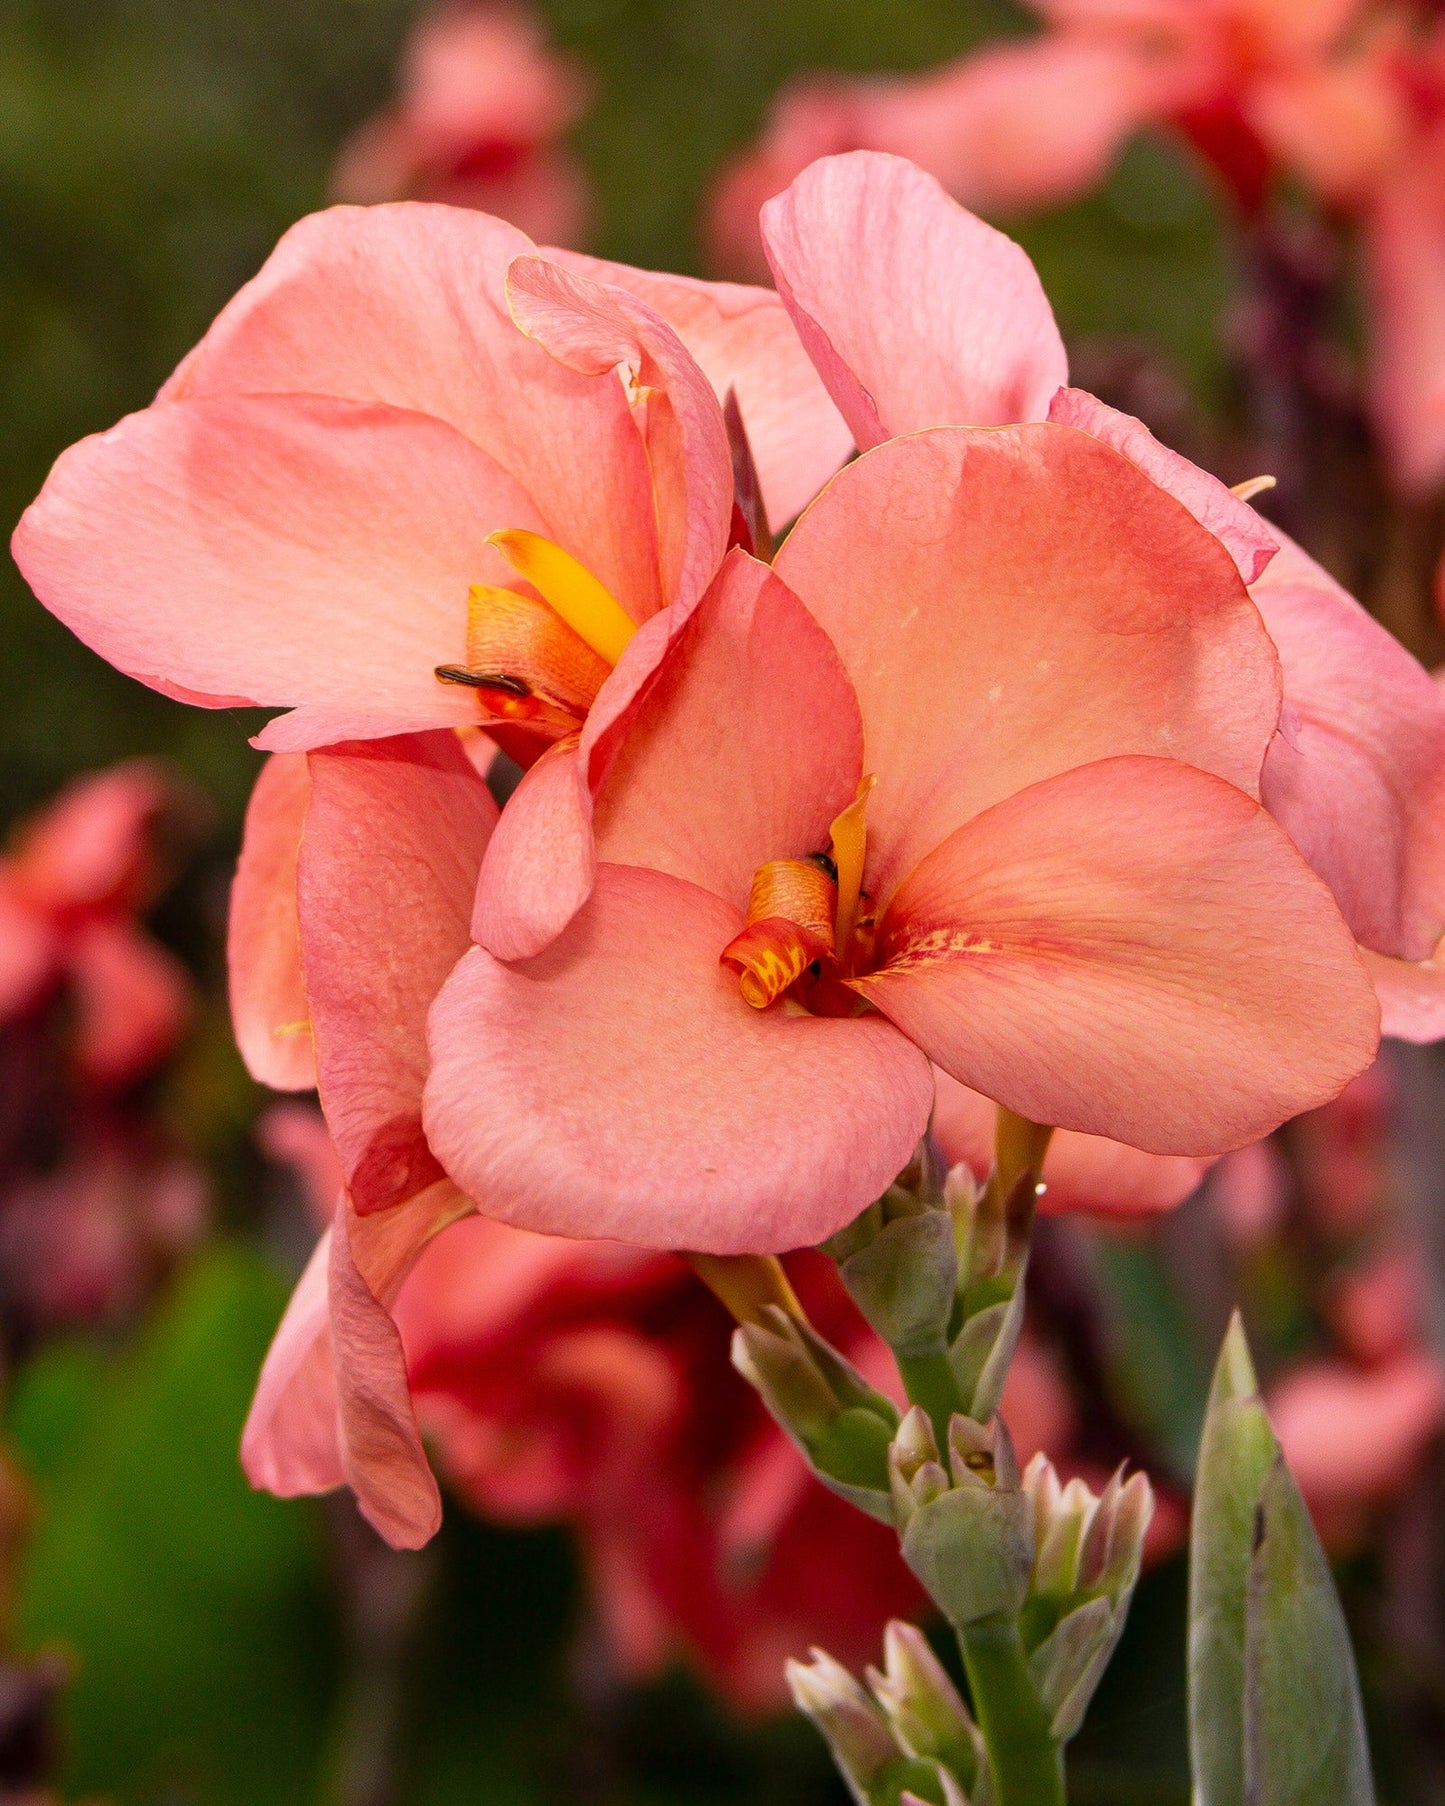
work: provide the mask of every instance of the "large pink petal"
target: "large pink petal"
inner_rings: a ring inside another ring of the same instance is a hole
[[[359,1213],[396,1205],[441,1176],[421,1128],[420,1101],[427,1070],[425,1023],[430,1002],[468,943],[467,928],[478,868],[498,813],[492,798],[452,734],[434,734],[338,748],[311,756],[311,799],[300,856],[298,891],[302,947],[322,1104]]]
[[[1246,1144],[1299,1112],[1330,1099],[1373,1058],[1379,1032],[1375,998],[1331,897],[1263,807],[1222,780],[1172,760],[1119,758],[1088,765],[1025,790],[960,829],[905,880],[880,928],[880,970],[855,985],[954,1077],[1033,1120],[1120,1140],[1153,1152],[1199,1156]]]
[[[316,707],[322,718],[310,745],[336,739],[342,724],[357,738],[476,720],[476,703],[466,690],[436,680],[437,665],[464,663],[468,586],[505,580],[509,570],[486,536],[499,526],[544,526],[519,486],[492,460],[449,426],[390,408],[294,396],[213,398],[155,407],[67,450],[15,532],[14,555],[41,600],[90,646],[131,675],[217,707],[241,695],[257,704]]]
[[[633,291],[672,327],[722,400],[734,390],[757,468],[770,526],[775,533],[797,515],[843,462],[853,447],[852,436],[814,369],[778,296],[770,289],[656,273],[572,253],[550,251],[546,254],[603,282]]]
[[[1141,469],[1161,488],[1178,500],[1229,550],[1246,585],[1257,580],[1277,551],[1278,537],[1255,511],[1216,478],[1160,443],[1139,420],[1107,406],[1083,390],[1064,388],[1051,400],[1048,417],[1051,422],[1079,429],[1113,447]]]
[[[884,1188],[907,1160],[926,1124],[933,1091],[926,1061],[884,1021],[816,1019],[787,1005],[761,1012],[748,1008],[718,955],[743,923],[740,910],[689,884],[643,869],[601,865],[589,904],[545,954],[523,966],[507,967],[477,948],[462,961],[434,1005],[431,1020],[432,1071],[424,1101],[428,1138],[451,1176],[495,1217],[549,1233],[607,1237],[644,1246],[723,1252],[776,1251],[817,1241],[845,1223]]]
[[[1270,746],[1262,781],[1262,799],[1331,888],[1358,940],[1378,952],[1414,961],[1429,957],[1445,932],[1445,697],[1428,673],[1325,572],[1292,543],[1287,542],[1252,593],[1280,653],[1289,718]]]
[[[305,754],[273,754],[259,774],[248,806],[240,858],[230,896],[227,956],[232,1027],[247,1070],[259,1081],[280,1090],[306,1090],[316,1084],[315,1058],[303,972],[297,910],[297,860],[311,790]]]
[[[741,552],[732,553],[704,602],[674,645],[630,725],[628,737],[600,792],[595,819],[598,856],[612,864],[646,866],[692,882],[745,909],[754,871],[767,860],[829,851],[829,823],[853,800],[861,770],[863,739],[856,698],[835,650],[813,617],[769,569]]]
[[[304,219],[284,236],[258,276],[237,294],[162,392],[163,399],[184,395],[310,393],[393,406],[444,420],[494,457],[517,481],[552,536],[594,571],[639,620],[658,606],[656,543],[648,466],[623,387],[614,374],[592,379],[564,367],[517,329],[508,312],[505,289],[508,265],[535,250],[527,236],[500,220],[452,207],[414,203],[363,209],[338,208]]]
[[[1438,949],[1428,961],[1408,962],[1362,950],[1365,967],[1375,986],[1382,1012],[1382,1034],[1419,1045],[1445,1039],[1445,960]]]
[[[800,522],[777,556],[776,569],[829,633],[857,690],[865,727],[865,768],[879,778],[869,809],[869,888],[880,901],[922,856],[977,812],[1028,784],[1089,761],[1121,754],[1163,755],[1197,764],[1252,792],[1279,712],[1278,662],[1264,627],[1223,547],[1130,461],[1091,437],[1055,425],[988,431],[941,430],[879,447],[842,471]]]
[[[1044,1214],[1059,1215],[1077,1212],[1106,1217],[1136,1217],[1171,1210],[1195,1190],[1208,1170],[1209,1161],[1174,1155],[1151,1154],[1115,1141],[1061,1129],[1051,1139],[1042,1172],[1047,1188],[1039,1203]],[[936,1100],[931,1130],[948,1164],[966,1163],[981,1182],[993,1165],[997,1105],[939,1070],[935,1072]]]
[[[608,286],[539,257],[522,257],[508,271],[507,294],[517,324],[563,365],[598,379],[624,366],[641,398],[641,417],[656,498],[656,519],[663,599],[684,615],[701,598],[727,548],[734,491],[731,455],[720,405],[706,377],[667,321],[630,291]]]
[[[892,436],[942,424],[985,426],[1044,418],[1052,395],[1068,377],[1064,349],[1037,275],[1023,250],[952,201],[934,178],[903,159],[865,151],[819,160],[762,210],[764,243],[782,295],[803,341],[860,447],[866,449]]]

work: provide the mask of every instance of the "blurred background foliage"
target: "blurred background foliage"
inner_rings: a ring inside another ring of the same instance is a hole
[[[10,1376],[7,1423],[33,1491],[33,1536],[23,1570],[16,1629],[25,1647],[59,1646],[75,1674],[63,1711],[66,1797],[247,1806],[370,1798],[356,1780],[378,1739],[399,1802],[491,1806],[547,1799],[823,1801],[841,1797],[812,1732],[795,1723],[739,1730],[681,1680],[628,1700],[590,1696],[575,1659],[580,1598],[564,1538],[487,1532],[453,1512],[436,1547],[400,1564],[352,1541],[350,1504],[285,1504],[250,1494],[236,1466],[236,1441],[255,1373],[301,1251],[247,1139],[258,1098],[230,1045],[219,960],[226,883],[257,756],[246,743],[255,719],[173,705],[102,665],[36,604],[7,560],[0,582],[0,824],[35,806],[75,773],[139,751],[163,752],[193,776],[217,804],[216,830],[154,925],[200,977],[211,1003],[163,1102],[218,1173],[223,1234],[172,1285],[155,1316],[133,1336],[52,1344]],[[290,222],[323,202],[328,165],[345,133],[387,98],[413,6],[403,0],[7,0],[0,12],[0,516],[13,523],[63,446],[143,404]],[[1026,22],[996,0],[550,0],[539,10],[596,75],[596,105],[575,136],[602,196],[595,250],[639,264],[697,270],[696,220],[709,172],[755,131],[771,93],[796,72],[920,68]],[[1021,228],[1080,360],[1144,337],[1184,399],[1216,407],[1227,392],[1221,327],[1230,271],[1206,182],[1162,140],[1133,146],[1107,187],[1085,204]],[[1127,1643],[1079,1749],[1079,1801],[1186,1800],[1183,1752],[1182,1578],[1176,1563],[1147,1582]],[[1200,1384],[1146,1251],[1121,1255],[1111,1278],[1135,1328],[1123,1347],[1139,1417],[1171,1429],[1170,1450],[1191,1449]],[[419,1620],[418,1644],[400,1665],[388,1638]],[[339,1586],[337,1564],[377,1567]],[[410,1588],[426,1589],[426,1611],[404,1610]]]

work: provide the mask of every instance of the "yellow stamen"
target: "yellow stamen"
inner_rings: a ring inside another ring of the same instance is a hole
[[[1037,1182],[1053,1131],[1052,1127],[1035,1123],[1000,1105],[998,1109],[995,1138],[995,1163],[993,1179],[1001,1203],[1006,1202],[1017,1183],[1026,1173],[1031,1172]]]
[[[800,1321],[806,1321],[805,1313],[780,1263],[772,1256],[723,1256],[689,1253],[682,1256],[703,1281],[723,1303],[739,1323],[768,1323],[763,1310],[768,1306],[777,1306]]]
[[[489,534],[489,539],[520,575],[530,582],[569,627],[601,658],[614,667],[636,630],[636,625],[611,593],[588,569],[554,542],[525,529],[505,529]]]
[[[1264,474],[1232,486],[1231,493],[1244,502],[1250,502],[1258,495],[1277,487],[1277,478],[1272,475]]]
[[[830,829],[837,880],[837,897],[835,927],[835,944],[839,959],[846,963],[856,922],[863,877],[866,848],[866,811],[868,798],[878,779],[869,774],[861,780],[854,801],[835,818]]]

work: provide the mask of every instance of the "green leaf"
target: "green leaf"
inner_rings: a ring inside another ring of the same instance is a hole
[[[1189,1717],[1196,1806],[1371,1806],[1374,1801],[1353,1652],[1326,1558],[1267,1419],[1237,1314],[1225,1339],[1213,1381],[1201,1450],[1192,1523],[1189,1622]]]
[[[1300,1493],[1281,1456],[1277,1456],[1264,1486],[1257,1512],[1255,1548],[1249,1570],[1245,1670],[1245,1798],[1249,1806],[1310,1806],[1325,1800],[1332,1806],[1373,1806],[1374,1797],[1360,1694],[1349,1636],[1329,1567]]]
[[[1245,1806],[1243,1721],[1246,1601],[1259,1494],[1279,1450],[1259,1396],[1247,1345],[1237,1314],[1226,1336],[1214,1375],[1201,1445],[1192,1521],[1189,1603],[1189,1697],[1190,1741],[1198,1806]]]

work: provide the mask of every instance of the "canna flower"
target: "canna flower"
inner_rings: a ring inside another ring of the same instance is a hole
[[[591,882],[590,798],[641,687],[711,581],[731,536],[734,478],[722,403],[664,314],[671,316],[723,389],[733,389],[772,524],[787,521],[846,453],[847,437],[775,298],[538,253],[523,233],[479,213],[413,204],[317,214],[293,229],[147,409],[67,451],[15,533],[14,554],[42,600],[103,656],[166,693],[213,708],[243,702],[290,709],[258,737],[264,747],[289,750],[434,728],[492,726],[528,770],[478,897],[477,935],[508,957],[544,946]]]
[[[1431,958],[1445,931],[1445,697],[1423,668],[1311,559],[1208,476],[1158,443],[1141,424],[1066,386],[1066,357],[1048,306],[1022,252],[955,205],[925,174],[893,158],[858,154],[820,162],[765,210],[764,235],[781,293],[860,447],[933,426],[1047,419],[1102,438],[1192,511],[1231,551],[1279,657],[1285,703],[1262,771],[1262,799],[1333,891],[1360,944],[1384,1006],[1386,1033],[1429,1041],[1445,1030],[1445,996]],[[906,315],[888,305],[896,284],[914,297]],[[959,292],[977,297],[976,313],[956,303]]]
[[[365,204],[413,199],[473,208],[506,219],[538,241],[568,245],[584,234],[593,205],[590,184],[580,165],[558,145],[586,108],[588,82],[571,60],[548,46],[537,19],[508,0],[463,1],[423,16],[406,46],[398,103],[365,123],[343,147],[332,173],[331,188],[337,201]]]

